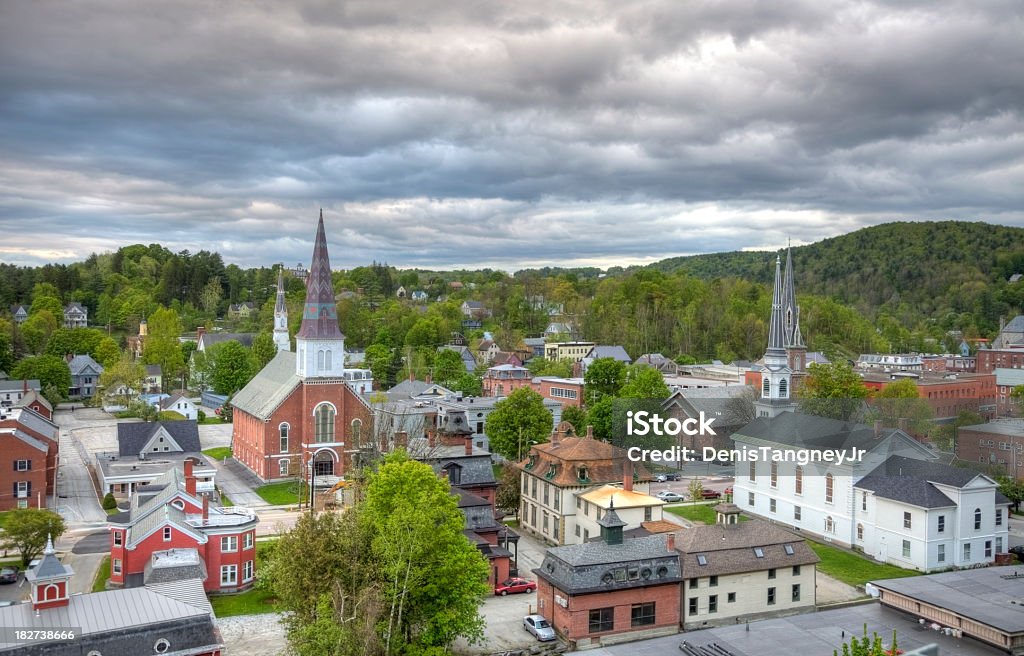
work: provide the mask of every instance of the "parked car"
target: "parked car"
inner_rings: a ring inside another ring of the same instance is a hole
[[[19,571],[17,567],[3,567],[0,571],[0,583],[6,584],[9,583],[17,583],[19,576]]]
[[[655,478],[656,483],[657,482],[667,482],[668,478],[666,474],[658,474]]]
[[[523,618],[523,625],[525,629],[536,637],[540,641],[552,641],[556,639],[555,631],[544,617],[540,615],[528,615]]]
[[[677,493],[670,491],[666,490],[656,494],[657,498],[668,503],[672,503],[681,502],[685,500],[683,496]]]
[[[676,473],[670,473],[665,475],[668,481],[679,481],[682,479],[681,478],[680,474]]]
[[[513,577],[507,580],[495,587],[495,595],[505,596],[511,593],[531,593],[535,591],[536,587],[536,582],[525,579]]]
[[[721,498],[722,494],[714,490],[708,489],[704,489],[702,492],[702,497],[705,499],[717,499]]]
[[[1024,545],[1020,545],[1011,547],[1006,551],[1017,556],[1018,560],[1024,562]]]

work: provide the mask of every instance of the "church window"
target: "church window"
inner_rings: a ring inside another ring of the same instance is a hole
[[[834,484],[834,480],[832,474],[827,474],[825,478],[825,503],[833,503]]]
[[[795,473],[795,493],[799,495],[803,493],[803,468],[797,465]]]
[[[762,384],[762,397],[767,399],[770,395],[770,382],[768,378],[764,378]]]
[[[285,423],[281,423],[279,428],[280,434],[280,447],[279,451],[282,453],[288,453],[288,447],[289,424]]]
[[[788,398],[788,384],[786,379],[782,379],[779,383],[779,392],[780,398]]]
[[[352,420],[351,425],[351,429],[352,443],[359,445],[362,423],[361,419],[356,418]]]
[[[279,462],[279,476],[287,476],[289,472],[289,459],[281,459]]]
[[[335,411],[332,405],[324,403],[318,406],[314,412],[315,422],[315,441],[319,443],[327,443],[334,442],[335,428]]]

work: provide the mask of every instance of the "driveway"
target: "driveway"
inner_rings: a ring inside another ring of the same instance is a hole
[[[100,410],[84,409],[73,412],[66,410],[57,410],[54,414],[54,420],[60,428],[59,447],[59,466],[56,486],[57,496],[54,509],[64,518],[69,528],[106,525],[107,516],[100,505],[94,484],[87,468],[85,458],[91,458],[92,454],[75,438],[75,432],[88,428],[92,430],[111,430],[109,425],[116,425],[116,420]],[[99,413],[95,418],[82,417],[87,413],[92,414]],[[95,424],[104,424],[103,428],[98,428]]]
[[[245,506],[251,508],[264,508],[270,505],[254,491],[256,481],[254,475],[245,471],[241,465],[229,458],[224,461],[212,460],[217,471],[216,480],[218,486],[234,505]]]

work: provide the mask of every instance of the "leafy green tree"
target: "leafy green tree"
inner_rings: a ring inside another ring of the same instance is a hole
[[[181,321],[178,315],[174,310],[166,308],[158,308],[148,319],[148,335],[144,342],[142,358],[144,364],[157,364],[161,365],[163,376],[169,379],[176,378],[183,368],[184,364],[180,340],[180,336],[183,330]]]
[[[695,477],[689,482],[688,491],[691,502],[695,503],[699,501],[703,500],[703,485],[701,479]]]
[[[862,638],[851,637],[850,642],[842,644],[842,656],[893,656],[900,653],[897,643],[897,639],[895,629],[893,632],[892,644],[888,647],[884,646],[880,637],[876,632],[870,639],[867,634],[867,626],[865,623]],[[839,656],[839,650],[833,650],[833,656]]]
[[[277,347],[273,340],[273,336],[267,332],[262,332],[255,336],[251,348],[251,352],[253,359],[253,372],[259,372],[277,355]]]
[[[44,295],[33,299],[30,311],[30,316],[38,314],[42,312],[47,312],[55,318],[59,317],[63,319],[64,306],[57,296]]]
[[[587,368],[584,377],[586,395],[588,404],[596,401],[605,396],[617,397],[626,380],[626,367],[624,363],[613,358],[608,357],[595,359]]]
[[[97,329],[85,328],[59,328],[51,334],[46,346],[46,353],[62,357],[68,354],[88,354],[95,357],[96,349],[105,335]]]
[[[909,379],[902,379],[890,383],[874,395],[868,418],[881,420],[885,426],[895,427],[904,422],[912,433],[923,436],[929,434],[933,427],[934,412],[927,400],[920,398],[919,391],[914,381]]]
[[[113,364],[106,367],[99,378],[99,385],[103,391],[105,398],[111,399],[117,396],[124,407],[129,406],[133,398],[141,392],[143,383],[146,376],[144,367],[133,359],[130,354],[125,353]]]
[[[583,434],[586,432],[587,418],[587,412],[576,406],[569,405],[563,408],[561,416],[561,421],[570,423],[574,428],[578,434]]]
[[[59,325],[54,315],[46,309],[36,313],[32,313],[20,327],[20,331],[26,347],[32,353],[40,353],[44,352],[47,342]]]
[[[210,381],[213,387],[214,392],[225,395],[235,393],[247,384],[253,375],[251,365],[249,350],[236,340],[229,340],[215,345],[208,350],[209,356],[213,362]]]
[[[1008,476],[1000,476],[997,480],[999,486],[998,490],[1014,504],[1014,513],[1020,513],[1020,505],[1024,498],[1024,481],[1017,480]]]
[[[798,392],[801,409],[808,414],[845,421],[853,419],[862,410],[868,391],[859,375],[846,362],[835,362],[831,364],[812,363],[807,367],[808,374]]]
[[[104,496],[102,501],[101,506],[104,510],[113,510],[117,508],[117,502],[114,496],[111,492],[107,492]]]
[[[495,506],[504,511],[513,513],[517,519],[520,504],[521,488],[520,470],[512,462],[506,462],[502,466],[495,497]]]
[[[65,524],[61,515],[49,510],[32,508],[10,510],[5,521],[4,529],[0,535],[0,545],[5,549],[14,549],[19,551],[24,568],[41,555],[49,539],[56,541],[65,531]]]
[[[541,443],[547,441],[553,427],[553,415],[543,406],[543,397],[528,387],[521,387],[504,399],[496,403],[493,411],[488,415],[485,425],[485,433],[489,439],[492,450],[510,460],[519,461],[531,443]]]
[[[550,360],[535,357],[529,360],[526,365],[533,376],[572,377],[572,365],[569,361]]]
[[[14,364],[14,359],[13,342],[10,335],[6,332],[0,332],[0,371],[10,372]]]
[[[381,389],[387,389],[391,386],[389,382],[393,381],[393,376],[392,363],[394,359],[393,349],[383,343],[376,343],[367,347],[365,351],[365,359],[366,367],[370,369],[374,380]]]
[[[67,397],[71,382],[71,376],[68,364],[63,358],[51,355],[41,355],[24,359],[17,363],[11,373],[13,379],[38,379],[47,399],[54,405]],[[49,390],[49,396],[44,392]],[[51,398],[54,394],[56,398]]]
[[[611,397],[605,397],[590,406],[587,412],[587,416],[586,423],[593,428],[593,434],[595,438],[600,439],[611,443],[613,435],[613,417],[615,400]],[[576,430],[580,434],[584,434],[585,430],[581,427]]]
[[[467,396],[481,396],[483,391],[481,378],[477,375],[464,370],[455,380],[450,381],[450,385],[445,386],[454,391],[461,391]]]
[[[106,368],[114,365],[121,358],[121,352],[116,341],[113,338],[104,336],[100,341],[95,348],[94,357],[99,364]]]
[[[437,351],[433,363],[434,381],[449,388],[462,376],[467,373],[466,368],[460,356],[456,351],[448,349]]]
[[[637,399],[667,399],[671,393],[660,372],[653,368],[641,366],[629,367],[625,383],[618,396],[622,398]]]

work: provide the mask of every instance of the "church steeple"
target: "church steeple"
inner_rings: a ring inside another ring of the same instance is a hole
[[[784,348],[786,343],[785,326],[782,301],[783,293],[783,283],[780,268],[780,259],[777,255],[772,305],[769,329],[768,354],[779,354],[784,353]]]
[[[287,308],[285,300],[285,290],[283,276],[283,265],[278,274],[276,302],[274,312],[274,319],[273,340],[277,347],[278,352],[291,350],[291,344],[288,329],[288,317]]]
[[[788,335],[786,331],[786,316],[783,304],[786,292],[781,267],[781,259],[777,254],[775,266],[775,274],[769,330],[768,344],[763,360],[761,396],[755,403],[757,416],[773,417],[784,411],[795,410],[795,405],[792,401],[792,370],[789,365],[789,353],[787,349]]]
[[[787,253],[783,286],[782,304],[785,332],[785,339],[784,343],[786,347],[797,346],[803,346],[801,333],[799,327],[799,306],[796,301],[794,278],[791,254],[791,249],[787,247]]]
[[[317,377],[340,378],[344,376],[344,337],[339,328],[322,210],[321,208],[307,284],[307,291],[301,327],[296,336],[297,355],[296,360],[296,374],[301,378]]]

